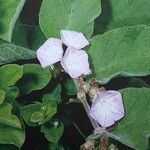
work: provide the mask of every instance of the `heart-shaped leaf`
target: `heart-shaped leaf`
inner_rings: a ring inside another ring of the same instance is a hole
[[[60,31],[63,29],[73,30],[82,32],[87,35],[90,36],[91,32],[93,24],[94,19],[100,15],[101,9],[100,4],[100,0],[73,0],[75,1],[71,0],[43,0],[40,13],[40,26],[42,30],[47,37],[53,36],[54,37],[59,37],[60,35]]]
[[[93,77],[100,81],[102,83],[106,83],[112,79],[114,77],[119,75],[126,76],[144,76],[149,74],[150,72],[150,67],[149,63],[150,57],[150,27],[148,26],[143,25],[139,26],[128,27],[118,28],[120,29],[111,30],[102,35],[100,35],[96,36],[91,39],[91,45],[89,48],[88,53],[91,61],[91,65],[93,73]]]
[[[150,133],[150,99],[149,101],[150,95],[150,89],[148,88],[129,88],[121,90],[121,92],[123,97],[125,109],[126,113],[124,118],[120,121],[114,130],[108,135],[117,140],[118,140],[126,145],[127,145],[138,150],[147,150],[148,146],[148,140]]]
[[[30,93],[30,92],[44,88],[49,82],[51,78],[51,73],[49,69],[43,69],[40,65],[34,64],[27,64],[23,65],[23,76],[22,78],[17,84],[18,87],[21,95],[25,95]]]

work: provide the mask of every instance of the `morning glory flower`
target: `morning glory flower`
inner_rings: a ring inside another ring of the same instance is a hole
[[[117,91],[110,90],[108,91],[100,91],[96,93],[94,98],[93,101],[91,108],[89,112],[90,116],[100,124],[101,126],[106,128],[107,127],[112,126],[115,122],[116,121],[120,120],[124,115],[124,108],[121,93]]]
[[[85,37],[83,34],[84,33],[73,31],[65,30],[61,30],[60,35],[61,33],[61,39],[64,44],[69,47],[73,47],[77,49],[81,49],[88,45],[89,43],[89,42]]]
[[[50,66],[51,66],[56,63],[60,61],[62,59],[63,53],[62,43],[60,39],[54,38],[49,38],[37,51],[37,57],[41,64],[43,68]]]
[[[90,73],[91,71],[89,68],[88,56],[86,52],[83,50],[79,50],[82,48],[88,45],[89,43],[89,42],[81,32],[71,31],[65,30],[61,30],[61,40],[56,38],[49,38],[37,51],[37,57],[41,64],[43,68],[50,66],[52,67],[52,65],[60,61],[63,68],[72,78],[76,78],[82,75],[86,75]],[[63,43],[68,47],[64,55],[62,54],[64,53],[62,45]]]
[[[88,57],[87,53],[83,50],[79,50],[75,48],[71,47],[68,47],[65,54],[64,55],[61,61],[61,64],[63,68],[72,78],[76,78],[82,75],[86,75],[90,73],[91,71],[89,67],[88,58]]]

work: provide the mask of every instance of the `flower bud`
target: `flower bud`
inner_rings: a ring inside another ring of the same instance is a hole
[[[57,62],[58,62],[62,59],[63,51],[62,44],[61,40],[60,40],[56,38],[49,38],[37,51],[37,57],[41,64],[44,69],[45,67],[50,66],[56,63]]]
[[[89,43],[89,42],[85,37],[83,34],[84,33],[73,31],[65,30],[61,30],[60,35],[61,33],[61,39],[64,44],[69,47],[73,47],[77,49],[81,49],[88,45]]]
[[[100,91],[96,93],[89,113],[91,117],[95,120],[103,127],[108,127],[114,124],[116,120],[117,121],[120,120],[124,115],[124,108],[121,94],[119,93],[121,92],[115,91],[110,90],[108,91]]]

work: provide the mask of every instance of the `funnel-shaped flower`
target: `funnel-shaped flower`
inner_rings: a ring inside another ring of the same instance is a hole
[[[41,64],[43,68],[48,67],[46,66],[50,66],[56,63],[57,62],[59,62],[62,58],[63,52],[62,43],[60,39],[54,38],[49,38],[37,51],[37,57]]]
[[[85,37],[83,34],[84,33],[73,31],[65,30],[61,30],[60,35],[61,33],[61,39],[64,44],[69,47],[73,47],[77,49],[81,49],[88,45],[89,43],[89,42]]]
[[[93,100],[93,104],[92,105],[89,113],[91,117],[95,120],[103,127],[108,127],[114,124],[116,120],[117,121],[120,120],[124,115],[124,108],[121,93],[117,91],[109,90],[111,91],[103,91],[97,92]]]
[[[79,50],[72,47],[68,47],[65,54],[62,59],[61,62],[61,64],[63,68],[72,78],[76,78],[82,75],[86,75],[90,73],[92,71],[89,68],[88,56],[86,52],[83,50]]]

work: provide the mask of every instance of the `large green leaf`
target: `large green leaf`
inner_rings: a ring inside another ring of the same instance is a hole
[[[46,40],[46,38],[44,34],[41,30],[39,26],[27,25],[23,24],[20,24],[16,25],[13,32],[12,41],[14,44],[29,48],[29,49],[34,50],[36,51]]]
[[[80,31],[84,33],[89,36],[89,32],[91,34],[92,27],[94,19],[100,15],[101,9],[100,4],[100,0],[43,0],[40,13],[40,25],[42,30],[47,37],[53,36],[55,37],[59,37],[60,35],[60,30],[65,29],[71,30]],[[88,28],[88,33],[87,31]]]
[[[111,30],[102,35],[100,35],[96,36],[91,39],[91,45],[89,48],[88,52],[90,59],[92,69],[93,73],[93,77],[100,81],[102,83],[106,83],[114,77],[119,75],[130,76],[144,76],[149,74],[150,72],[150,67],[149,63],[150,57],[150,27],[144,25],[138,26],[128,27],[118,28],[120,29]]]
[[[4,39],[4,40],[11,41],[12,32],[17,19],[18,18],[21,11],[24,5],[25,1],[26,0],[6,0],[8,1],[1,0],[0,5],[0,15],[1,13],[0,18],[0,37]]]
[[[6,103],[5,104],[1,104],[0,107],[0,143],[3,144],[13,144],[20,148],[22,145],[25,139],[25,138],[24,129],[23,131],[22,126],[19,120],[15,115],[11,114],[11,112],[12,106],[10,104]]]
[[[146,24],[146,25],[150,24],[150,12],[149,14],[150,6],[150,1],[148,0],[104,0],[102,3],[103,8],[102,6],[103,11],[101,16],[96,20],[96,33],[101,31],[102,30],[107,30],[125,26],[135,25],[142,24]]]
[[[6,42],[1,39],[0,40],[0,65],[13,62],[19,60],[24,60],[36,58],[36,56],[35,52],[32,51],[26,48],[19,46],[9,43]]]
[[[129,89],[125,89],[121,90],[122,95],[123,97],[125,109],[125,116],[118,124],[114,130],[110,134],[111,137],[137,150],[147,150],[148,146],[148,139],[150,136],[150,99],[149,101],[150,95],[150,89],[148,88],[127,88]]]
[[[21,80],[17,83],[17,85],[20,91],[21,95],[29,94],[31,92],[35,90],[38,90],[44,88],[49,82],[51,78],[51,73],[49,69],[43,69],[40,65],[34,64],[27,64],[23,65],[23,76]]]
[[[64,129],[64,125],[61,123],[60,124],[57,122],[55,122],[54,125],[51,124],[49,123],[43,124],[41,127],[41,132],[45,134],[46,139],[50,142],[54,143],[58,143],[59,140],[63,133]],[[59,124],[57,125],[55,125],[55,124]]]
[[[1,67],[0,68],[0,87],[1,89],[5,89],[10,86],[14,85],[16,82],[17,81],[22,77],[23,73],[23,67],[15,64],[8,64],[10,65],[5,65]]]

